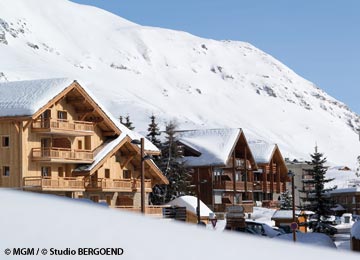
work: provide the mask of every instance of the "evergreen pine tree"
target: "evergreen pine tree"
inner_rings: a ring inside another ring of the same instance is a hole
[[[123,121],[123,117],[121,116],[119,117],[120,123],[127,127],[128,129],[133,130],[136,128],[131,124],[134,124],[130,121],[130,117],[128,114],[125,118],[125,122]]]
[[[155,146],[159,148],[161,145],[161,143],[160,140],[156,137],[160,136],[160,133],[158,125],[156,122],[156,119],[154,115],[153,115],[149,118],[151,119],[151,123],[149,124],[147,137]]]
[[[304,202],[303,209],[313,211],[317,215],[316,221],[312,222],[312,227],[315,232],[325,232],[322,224],[322,219],[328,217],[331,213],[331,209],[334,205],[334,201],[329,197],[329,192],[337,188],[336,186],[329,188],[325,188],[325,184],[334,180],[335,179],[326,179],[325,176],[327,169],[324,165],[326,162],[326,158],[323,158],[323,154],[319,153],[316,148],[315,154],[311,154],[312,161],[307,163],[313,167],[304,171],[313,178],[303,180],[304,187],[312,187],[314,188],[301,190],[300,192],[305,193],[306,196],[301,198]]]
[[[357,161],[356,172],[355,173],[357,177],[360,177],[360,156],[357,157]]]
[[[286,191],[280,194],[280,209],[283,210],[291,210],[292,208],[292,196],[291,191],[287,190]]]
[[[159,185],[154,187],[154,191],[151,195],[151,202],[154,204],[163,204],[168,202],[180,196],[184,195],[188,195],[193,194],[190,187],[191,177],[189,170],[185,166],[184,162],[181,161],[182,155],[182,150],[177,141],[176,134],[176,128],[177,126],[175,122],[171,122],[166,125],[166,132],[165,130],[166,137],[166,141],[160,145],[160,149],[161,147],[162,156],[160,160],[158,160],[158,166],[162,171],[169,181],[169,185]]]

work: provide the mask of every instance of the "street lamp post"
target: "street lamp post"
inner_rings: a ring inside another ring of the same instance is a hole
[[[293,235],[293,241],[296,242],[296,233],[297,225],[295,213],[295,191],[294,178],[295,174],[290,170],[288,173],[288,176],[291,177],[292,193],[292,214],[293,222],[291,227]]]
[[[140,138],[140,140],[137,140],[135,139],[130,142],[133,144],[140,145],[140,155],[141,165],[140,169],[141,187],[141,213],[145,214],[145,185],[144,166],[144,162],[146,159],[144,155],[144,138]]]

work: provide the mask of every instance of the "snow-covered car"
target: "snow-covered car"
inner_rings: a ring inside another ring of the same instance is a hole
[[[273,229],[273,228],[268,225],[264,223],[254,221],[250,220],[246,220],[246,228],[252,231],[254,231],[254,234],[270,237],[270,238],[281,235],[281,232]]]

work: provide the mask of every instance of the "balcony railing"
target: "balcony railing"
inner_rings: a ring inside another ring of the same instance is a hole
[[[240,169],[245,169],[245,165],[246,165],[246,169],[251,170],[251,164],[249,160],[244,161],[246,160],[244,159],[236,158],[235,160],[235,168]],[[230,159],[227,165],[227,167],[233,167],[233,162],[234,160]]]
[[[134,191],[142,189],[141,188],[141,180],[139,179],[134,179],[133,185],[133,189]],[[145,191],[150,192],[152,191],[152,187],[151,180],[144,180],[145,186]]]
[[[47,132],[52,133],[54,132],[59,134],[76,135],[92,135],[94,132],[94,125],[92,122],[82,121],[71,121],[60,119],[50,119],[42,120],[41,119],[34,121],[32,124],[32,128],[34,132],[41,132],[45,133]]]
[[[117,192],[115,191],[122,192],[130,192],[135,191],[141,188],[141,181],[137,179],[115,179],[101,178],[96,179],[98,180],[93,180],[89,179],[85,181],[85,185],[86,189],[91,190],[112,191]],[[145,191],[149,192],[153,191],[152,190],[151,180],[145,180]]]
[[[59,177],[55,178],[49,177],[41,177],[35,176],[37,177],[24,177],[23,180],[23,188],[26,189],[31,190],[54,191],[84,191],[85,189],[84,185],[84,181],[82,177]]]
[[[73,150],[66,148],[58,148],[50,147],[48,148],[33,148],[32,151],[32,158],[34,161],[38,161],[61,162],[66,162],[87,163],[91,163],[93,160],[93,154],[91,151],[83,150]]]
[[[131,192],[133,189],[133,181],[130,179],[114,179],[100,178],[96,180],[86,180],[85,185],[86,189],[91,190],[112,191],[117,192],[115,191],[124,192]]]
[[[145,209],[145,214],[150,215],[155,215],[162,216],[163,208],[168,206],[164,205],[166,206],[146,206]],[[140,207],[128,206],[114,206],[114,208],[122,210],[125,210],[133,212],[141,212],[141,208]]]
[[[223,182],[218,182],[214,183],[214,189],[218,189],[232,191],[234,190],[233,182],[231,181],[221,181]],[[239,191],[245,191],[245,182],[239,181],[237,181],[236,184],[236,190]],[[252,191],[253,189],[253,183],[251,182],[247,182],[247,191]]]

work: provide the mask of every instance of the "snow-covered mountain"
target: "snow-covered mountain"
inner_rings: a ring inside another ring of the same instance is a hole
[[[331,97],[313,84],[298,75],[279,61],[248,43],[231,41],[218,41],[200,38],[187,33],[138,25],[100,9],[76,4],[66,0],[0,0],[0,81],[56,77],[70,77],[87,83],[87,85],[116,117],[129,114],[138,130],[145,130],[152,113],[159,117],[162,123],[175,118],[180,124],[182,129],[197,128],[242,127],[250,135],[278,143],[285,157],[297,157],[306,158],[313,150],[316,142],[332,163],[354,166],[360,150],[356,129],[360,127],[360,118],[344,104]]]

